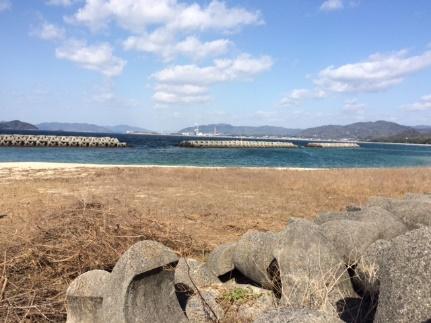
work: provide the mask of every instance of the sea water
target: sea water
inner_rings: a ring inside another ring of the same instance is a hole
[[[363,143],[360,148],[345,149],[331,148],[305,148],[307,141],[291,140],[300,147],[288,149],[284,148],[220,148],[184,148],[176,146],[180,141],[195,138],[179,136],[136,135],[112,134],[71,133],[63,132],[25,132],[29,134],[107,136],[115,137],[128,144],[128,148],[58,148],[36,147],[0,147],[0,162],[51,162],[101,164],[141,165],[205,166],[250,167],[289,167],[312,168],[345,168],[384,167],[418,167],[431,166],[431,146],[371,143]]]

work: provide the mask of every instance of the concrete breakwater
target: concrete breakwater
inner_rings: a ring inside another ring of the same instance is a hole
[[[211,251],[204,262],[189,258],[179,258],[176,252],[159,242],[147,240],[136,242],[118,260],[111,271],[92,270],[77,276],[66,291],[67,323],[89,322],[100,323],[150,322],[154,323],[177,322],[185,323],[240,322],[264,323],[268,322],[325,323],[362,322],[430,322],[431,314],[431,285],[431,195],[408,194],[402,199],[375,197],[362,206],[348,206],[343,212],[319,214],[314,220],[290,218],[285,229],[277,232],[249,230],[237,241],[220,245]]]
[[[305,146],[312,148],[359,148],[360,146],[356,143],[335,143],[337,142],[330,143],[312,142],[313,143],[309,143]]]
[[[298,146],[290,142],[275,142],[261,141],[239,140],[189,140],[187,141],[183,141],[179,143],[179,147],[204,148],[297,148]]]
[[[107,137],[96,137],[74,136],[59,136],[37,135],[0,135],[0,146],[11,146],[34,147],[126,147],[127,143],[120,142],[117,138]]]

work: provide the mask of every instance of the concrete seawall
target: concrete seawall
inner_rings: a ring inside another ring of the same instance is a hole
[[[355,143],[326,143],[315,142],[311,143],[309,143],[305,146],[307,147],[314,148],[357,148],[361,147],[357,144]]]
[[[256,141],[232,140],[190,140],[188,141],[183,141],[179,143],[179,147],[202,148],[296,148],[298,146],[290,142],[278,142]]]
[[[116,147],[120,148],[128,146],[127,144],[119,141],[117,138],[107,137],[95,137],[73,136],[57,136],[35,135],[0,135],[0,146],[31,147],[87,147],[112,148]]]

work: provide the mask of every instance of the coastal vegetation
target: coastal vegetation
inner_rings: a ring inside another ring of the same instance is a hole
[[[64,166],[59,169],[42,168],[38,169],[12,168],[0,169],[0,244],[0,316],[3,321],[60,321],[65,319],[65,291],[71,281],[84,272],[94,269],[111,270],[121,255],[136,242],[142,240],[154,240],[160,242],[181,254],[203,260],[210,250],[223,243],[237,241],[248,229],[281,231],[292,217],[313,218],[316,214],[344,210],[347,205],[362,205],[372,196],[400,197],[409,192],[423,193],[431,191],[431,169],[364,169],[307,171],[254,169],[117,168],[70,168]],[[238,298],[235,292],[227,298]]]

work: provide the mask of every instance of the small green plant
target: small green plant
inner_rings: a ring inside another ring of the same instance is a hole
[[[260,294],[253,293],[253,291],[249,288],[234,288],[234,289],[226,291],[226,292],[222,294],[221,299],[224,302],[231,304],[239,304],[244,303],[250,300],[253,300],[258,298],[262,295]]]

